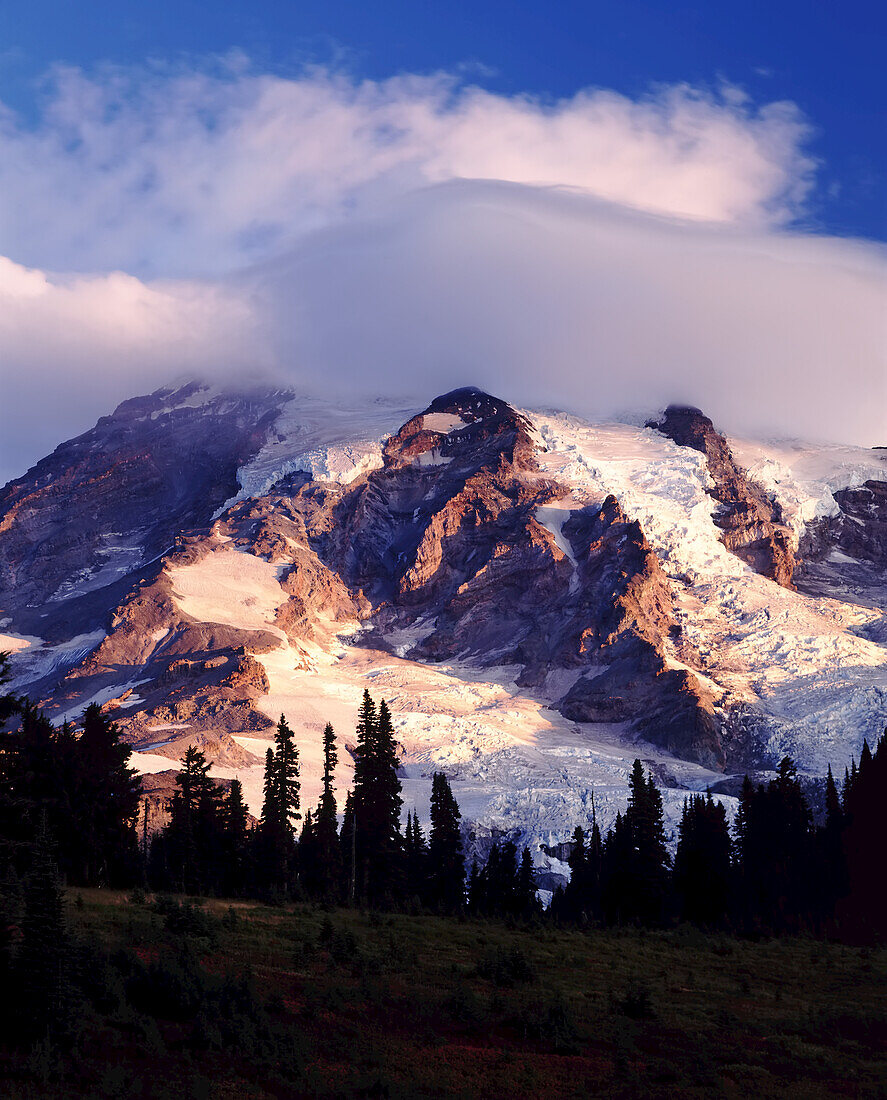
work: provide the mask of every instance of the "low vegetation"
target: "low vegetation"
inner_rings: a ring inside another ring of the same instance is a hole
[[[668,931],[574,929],[304,906],[269,907],[245,901],[200,900],[85,889],[66,896],[67,922],[79,950],[79,981],[69,997],[70,1019],[65,1043],[0,1054],[5,1097],[226,1097],[540,1097],[883,1096],[887,1087],[887,951],[787,937],[758,942],[702,933],[689,927]]]

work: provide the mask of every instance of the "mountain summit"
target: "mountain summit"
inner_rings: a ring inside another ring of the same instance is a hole
[[[60,721],[98,701],[120,722],[144,772],[171,769],[189,743],[204,749],[221,777],[241,776],[254,809],[260,798],[262,760],[274,721],[283,710],[300,741],[307,801],[319,786],[321,729],[330,720],[347,740],[366,683],[391,703],[403,752],[405,810],[425,803],[432,771],[445,769],[477,843],[495,832],[521,832],[556,876],[555,846],[591,815],[591,791],[604,826],[624,801],[629,761],[641,754],[658,776],[672,821],[688,789],[731,788],[731,774],[770,767],[787,752],[811,778],[843,763],[886,722],[887,466],[882,452],[854,448],[763,445],[727,439],[700,410],[674,406],[646,426],[590,424],[565,414],[522,410],[476,388],[438,396],[420,413],[384,401],[348,407],[290,391],[238,392],[191,384],[129,401],[0,491],[0,648],[13,650],[18,684]],[[351,761],[340,761],[339,784],[349,785]]]

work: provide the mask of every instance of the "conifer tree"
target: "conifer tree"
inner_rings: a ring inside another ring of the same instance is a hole
[[[607,924],[617,924],[634,919],[633,892],[634,885],[633,878],[634,851],[632,833],[626,815],[618,812],[612,827],[608,832],[603,848],[602,909]]]
[[[323,734],[323,750],[324,758],[321,794],[315,819],[314,831],[316,840],[317,894],[326,899],[332,899],[338,891],[342,870],[342,859],[337,828],[337,810],[334,785],[335,769],[338,760],[335,735],[332,725],[327,722]]]
[[[887,818],[884,807],[887,796],[887,730],[872,753],[865,741],[858,768],[851,769],[853,780],[844,809],[845,819],[842,841],[847,877],[846,895],[837,904],[838,923],[843,935],[856,942],[881,942],[887,935],[887,905],[880,868],[887,845]]]
[[[429,850],[430,879],[429,886],[431,904],[445,912],[455,912],[461,910],[465,903],[465,862],[460,830],[461,815],[447,778],[443,773],[435,773],[433,777],[430,809],[431,823]],[[414,820],[414,829],[419,829],[418,822]]]
[[[302,886],[309,896],[316,897],[320,895],[319,867],[317,848],[317,840],[316,823],[310,810],[307,810],[303,818],[298,847],[298,858],[299,876]]]
[[[222,820],[222,836],[224,867],[223,880],[226,893],[238,896],[245,891],[247,877],[247,855],[249,843],[247,806],[244,801],[242,785],[239,778],[234,778],[224,801]]]
[[[606,876],[605,899],[609,920],[635,922],[654,926],[664,919],[669,883],[669,858],[665,838],[662,799],[652,777],[646,778],[640,760],[635,760],[629,779],[629,801],[625,815],[618,815],[613,829],[608,837],[605,856]]]
[[[516,878],[516,910],[519,915],[528,916],[540,910],[537,895],[537,886],[533,861],[528,848],[524,846]]]
[[[341,894],[351,905],[357,901],[357,842],[354,819],[354,806],[353,791],[347,791],[339,844],[342,860]]]
[[[778,766],[776,777],[765,787],[754,788],[750,782],[743,783],[736,825],[736,847],[739,882],[737,914],[747,929],[777,932],[801,929],[812,919],[813,901],[813,848],[812,817],[791,759],[785,756]]]
[[[267,751],[264,782],[264,797],[259,840],[260,863],[268,886],[277,893],[287,893],[295,858],[295,823],[301,816],[299,812],[300,802],[299,756],[294,734],[288,725],[285,716],[281,714],[275,733],[273,750]]]
[[[572,921],[592,919],[596,914],[599,902],[598,894],[599,886],[599,867],[595,868],[593,864],[593,857],[600,858],[600,836],[594,821],[592,833],[592,844],[596,842],[598,850],[593,853],[592,847],[587,841],[585,832],[579,825],[573,830],[571,850],[567,860],[571,870],[570,879],[559,901],[563,916]]]
[[[429,856],[428,847],[417,814],[408,812],[404,844],[405,857],[406,893],[409,898],[417,898],[423,902],[429,899]]]
[[[704,926],[718,926],[726,919],[731,893],[732,866],[730,837],[724,805],[714,801],[709,791],[706,798],[698,794],[685,799],[681,821],[678,830],[678,841],[674,863],[673,880],[680,917]]]
[[[70,828],[71,849],[66,862],[73,882],[86,885],[132,881],[136,862],[137,841],[135,829],[138,816],[141,782],[137,772],[128,766],[133,750],[122,741],[119,727],[94,703],[84,712],[81,735],[73,752],[73,763]]]
[[[221,790],[208,775],[209,767],[203,752],[189,745],[181,761],[182,766],[176,778],[177,789],[170,806],[170,821],[161,840],[167,851],[167,859],[174,882],[184,893],[200,893],[217,886],[218,881],[222,831]]]
[[[403,838],[400,831],[401,787],[397,774],[397,747],[389,709],[383,699],[377,712],[369,693],[365,691],[358,718],[353,797],[353,819],[356,838],[357,893],[372,904],[387,904],[401,896],[404,888],[403,863]]]

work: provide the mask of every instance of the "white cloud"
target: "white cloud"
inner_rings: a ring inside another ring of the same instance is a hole
[[[67,437],[89,428],[98,416],[110,411],[119,401],[182,376],[225,373],[265,368],[270,360],[257,331],[249,299],[222,286],[189,281],[145,283],[128,274],[55,276],[0,258],[0,482],[17,475]]]
[[[568,407],[586,416],[605,417],[627,411],[651,412],[672,400],[700,405],[727,430],[851,441],[867,446],[887,442],[887,251],[876,246],[797,234],[742,230],[657,218],[587,198],[538,188],[464,181],[418,192],[377,220],[318,232],[287,258],[254,271],[245,284],[258,288],[267,331],[275,334],[278,361],[300,365],[309,377],[334,378],[353,386],[405,389],[429,396],[457,385],[476,383],[519,403]]]
[[[272,370],[313,385],[409,392],[424,400],[456,384],[477,383],[519,403],[563,405],[596,417],[677,400],[699,404],[727,429],[885,443],[887,257],[876,246],[804,235],[786,228],[810,186],[812,167],[803,150],[804,124],[790,104],[755,108],[731,88],[714,98],[680,86],[638,102],[597,90],[554,105],[492,95],[439,76],[357,84],[323,73],[287,80],[235,69],[227,75],[113,73],[91,80],[76,72],[61,73],[39,124],[28,130],[8,114],[0,120],[0,252],[14,258],[0,261],[0,477],[13,476],[126,397],[187,374]]]
[[[0,119],[0,252],[24,263],[56,269],[90,270],[116,268],[153,276],[217,274],[261,258],[295,242],[300,234],[424,185],[464,177],[579,188],[595,196],[657,213],[743,224],[774,224],[791,218],[809,188],[813,165],[802,149],[807,128],[793,104],[771,103],[757,109],[730,87],[709,95],[683,85],[663,88],[637,102],[610,91],[590,89],[549,105],[529,97],[497,95],[441,75],[358,82],[321,70],[293,79],[257,74],[237,62],[216,73],[109,70],[93,78],[73,69],[59,69],[51,83],[38,124],[29,128],[8,111]]]

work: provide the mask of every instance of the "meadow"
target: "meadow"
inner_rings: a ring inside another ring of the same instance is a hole
[[[74,1023],[68,1050],[37,1049],[26,1057],[0,1051],[6,1096],[210,1097],[740,1097],[875,1097],[887,1094],[887,951],[794,938],[754,942],[685,927],[675,930],[562,930],[543,920],[527,925],[291,905],[273,908],[252,902],[163,898],[103,890],[68,892],[68,921],[81,962],[81,987],[70,1002]]]

